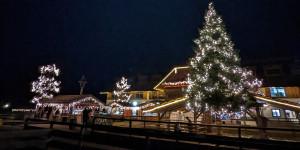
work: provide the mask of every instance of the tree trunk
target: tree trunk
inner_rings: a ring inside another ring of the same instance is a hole
[[[210,111],[207,111],[205,115],[204,116],[207,122],[205,123],[209,124],[212,124],[212,116]],[[207,131],[208,133],[212,133],[212,127],[211,126],[207,126]]]
[[[267,119],[266,117],[262,117],[261,113],[260,112],[259,107],[260,106],[256,105],[256,116],[257,116],[255,120],[257,125],[257,127],[262,128],[266,128],[267,126]],[[265,130],[259,130],[260,134],[260,138],[263,139],[268,139],[268,136]]]
[[[221,117],[218,113],[216,120],[216,124],[218,125],[222,125],[221,118]],[[217,127],[217,135],[221,135],[222,133],[222,127]]]
[[[198,116],[197,112],[194,112],[194,123],[197,123],[197,116]]]

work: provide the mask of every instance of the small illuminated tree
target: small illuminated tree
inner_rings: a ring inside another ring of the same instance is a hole
[[[127,80],[125,77],[121,77],[123,78],[118,82],[116,84],[116,91],[115,89],[114,94],[116,97],[115,101],[120,102],[127,102],[129,101],[132,94],[126,94],[126,92],[125,91],[129,89],[131,86],[132,85],[128,85]]]
[[[44,98],[49,98],[49,99],[53,98],[53,94],[55,93],[59,93],[60,89],[60,86],[61,82],[56,80],[55,77],[58,77],[60,73],[60,71],[56,66],[55,64],[51,65],[43,66],[40,67],[40,72],[41,74],[38,78],[38,80],[32,82],[32,86],[31,90],[32,92],[37,94],[32,100],[33,103],[39,103],[40,100]]]
[[[245,104],[247,100],[247,96],[249,92],[253,92],[252,88],[261,86],[262,82],[252,77],[252,72],[242,68],[241,69],[238,51],[233,48],[234,45],[230,39],[230,37],[227,33],[222,19],[216,12],[212,3],[210,3],[209,8],[206,13],[203,29],[199,30],[200,37],[194,40],[196,44],[195,52],[195,56],[190,59],[191,72],[188,77],[188,86],[185,92],[187,100],[186,108],[194,113],[194,122],[205,111],[216,115],[219,119],[222,114],[237,115],[244,114]],[[235,112],[242,112],[238,114]]]

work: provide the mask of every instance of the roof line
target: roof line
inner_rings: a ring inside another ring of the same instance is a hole
[[[265,97],[267,98],[259,96],[254,96],[254,98],[256,98],[260,100],[267,101],[267,102],[276,103],[282,105],[291,107],[295,108],[300,109],[300,106],[295,105],[282,102],[276,100],[271,98]]]
[[[157,90],[157,87],[161,85],[166,79],[167,78],[176,70],[179,69],[183,69],[191,67],[189,66],[184,66],[180,67],[175,67],[161,80],[153,89]]]

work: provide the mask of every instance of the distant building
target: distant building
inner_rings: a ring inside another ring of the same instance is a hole
[[[267,97],[257,97],[258,102],[263,103],[263,107],[261,107],[262,115],[266,117],[270,120],[276,120],[289,121],[299,123],[300,101],[300,91],[299,87],[300,83],[300,68],[297,60],[292,61],[288,59],[279,60],[265,61],[256,61],[253,64],[249,63],[247,65],[248,69],[251,69],[258,78],[263,79],[263,87],[258,89]],[[182,88],[187,87],[186,78],[190,70],[189,67],[175,67],[171,72],[164,77],[154,88],[156,90],[165,92],[166,101],[164,103],[148,108],[143,111],[145,113],[159,113],[161,118],[173,121],[187,121],[185,117],[189,117],[192,121],[193,115],[185,109],[185,99],[182,93]],[[198,117],[199,121],[202,119]],[[229,122],[231,125],[232,121]]]
[[[275,58],[271,59],[268,59],[252,61],[245,62],[244,66],[253,71],[258,78],[263,79],[263,86],[259,89],[265,96],[270,98],[270,101],[264,100],[260,100],[258,101],[265,104],[261,107],[262,115],[272,121],[283,121],[293,123],[298,123],[300,116],[299,117],[300,109],[300,88],[299,90],[300,82],[300,60],[292,58]],[[276,123],[272,123],[271,126],[273,125],[276,126]]]
[[[154,106],[155,104],[159,104],[163,101],[165,100],[165,96],[164,92],[160,91],[157,91],[153,89],[153,85],[157,83],[161,78],[161,75],[154,75],[150,76],[138,74],[137,76],[132,76],[128,77],[128,82],[131,86],[129,90],[126,93],[131,95],[129,102],[125,103],[117,102],[115,102],[116,97],[113,93],[113,89],[110,90],[112,91],[106,92],[100,92],[101,97],[105,97],[106,105],[111,107],[106,110],[106,113],[114,115],[127,116],[141,116],[142,114],[142,109],[143,109],[150,106]]]

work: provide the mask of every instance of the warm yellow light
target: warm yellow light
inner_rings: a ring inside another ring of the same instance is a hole
[[[166,106],[174,104],[180,102],[187,100],[187,98],[183,98],[183,99],[176,100],[172,102],[161,105],[153,108],[152,109],[143,111],[143,112],[148,113],[146,112],[150,112],[160,108],[166,107]]]

